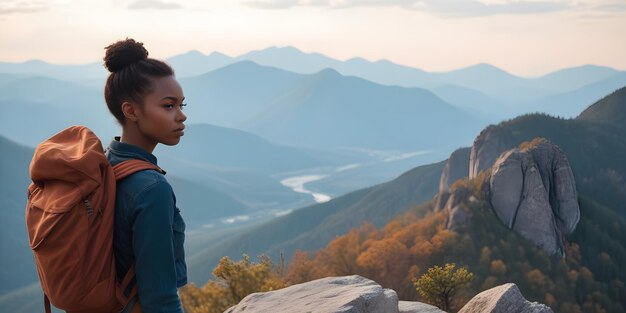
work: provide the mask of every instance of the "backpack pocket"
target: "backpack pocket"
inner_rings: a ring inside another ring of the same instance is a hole
[[[28,198],[26,210],[26,217],[29,239],[29,243],[32,250],[36,250],[56,227],[58,223],[62,220],[71,207],[61,209],[54,207],[48,208],[44,207],[47,203],[41,199],[46,196],[44,191],[35,184],[30,184],[28,191]],[[42,208],[41,204],[45,205]]]

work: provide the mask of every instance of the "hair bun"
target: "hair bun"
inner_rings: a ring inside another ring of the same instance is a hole
[[[148,58],[148,51],[143,47],[143,43],[137,42],[133,39],[125,38],[127,39],[118,41],[106,47],[105,46],[106,51],[104,59],[104,66],[111,72],[116,72],[130,65],[131,64]]]

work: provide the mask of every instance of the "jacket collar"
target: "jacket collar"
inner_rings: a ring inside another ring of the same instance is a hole
[[[132,144],[126,143],[120,141],[120,136],[116,136],[111,142],[108,148],[108,152],[123,160],[128,159],[142,159],[157,165],[157,158],[152,154],[146,151],[138,146]]]

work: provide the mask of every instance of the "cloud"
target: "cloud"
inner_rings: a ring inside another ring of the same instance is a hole
[[[286,9],[298,6],[323,6],[331,8],[339,8],[395,6],[411,10],[430,12],[440,15],[458,17],[495,15],[500,14],[529,14],[551,12],[570,9],[572,5],[569,0],[481,0],[483,1],[475,0],[245,0],[240,3],[249,6],[264,9]]]
[[[128,8],[131,9],[180,9],[182,8],[179,4],[175,3],[171,3],[165,2],[158,0],[137,0],[129,5]]]
[[[416,1],[411,5],[405,8],[436,13],[444,16],[459,17],[484,16],[506,14],[527,14],[546,13],[571,9],[572,7],[570,3],[562,1],[519,1],[509,0],[493,3],[487,3],[475,0],[425,0],[421,1]]]
[[[48,10],[49,8],[44,2],[38,1],[22,1],[0,0],[0,15],[19,13],[33,13]]]
[[[286,9],[297,6],[327,6],[329,1],[327,0],[247,0],[240,2],[245,5],[256,8],[263,9]]]
[[[610,3],[602,5],[595,7],[595,9],[599,11],[610,12],[626,12],[626,3],[620,3],[616,2],[614,3]]]

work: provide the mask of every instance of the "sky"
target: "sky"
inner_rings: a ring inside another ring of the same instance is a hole
[[[592,64],[626,70],[626,0],[218,0],[0,0],[0,62],[20,62],[35,59],[58,64],[81,64],[101,61],[105,46],[117,40],[129,37],[144,43],[153,58],[166,58],[193,50],[208,54],[215,51],[233,56],[270,47],[292,46],[306,53],[320,53],[339,60],[361,57],[371,61],[385,60],[430,71],[446,71],[487,62],[518,76],[535,77],[563,68]]]

